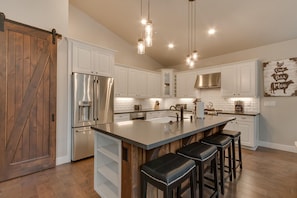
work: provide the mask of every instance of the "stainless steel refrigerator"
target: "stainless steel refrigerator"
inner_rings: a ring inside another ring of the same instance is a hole
[[[101,124],[113,122],[113,110],[114,102],[113,98],[114,92],[114,83],[113,78],[109,77],[98,76],[86,74],[77,73],[73,73],[72,76],[72,161],[74,161],[89,157],[94,155],[94,135],[91,126],[97,124]]]

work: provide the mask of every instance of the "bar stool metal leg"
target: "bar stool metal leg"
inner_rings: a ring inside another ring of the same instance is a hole
[[[240,138],[241,132],[239,131],[227,130],[223,130],[219,133],[222,135],[232,138],[232,153],[233,173],[235,180],[236,178],[236,170],[239,166],[241,170],[242,168],[242,161],[241,144],[241,136]],[[237,140],[238,146],[238,160],[236,157],[236,148],[235,144]],[[238,165],[237,163],[238,161]]]
[[[241,146],[241,137],[239,136],[238,144],[239,156],[240,169],[242,169],[242,159]]]
[[[224,194],[225,192],[224,186],[225,182],[225,178],[228,178],[228,176],[231,182],[232,180],[232,169],[231,150],[231,146],[232,138],[225,136],[217,134],[214,135],[210,136],[209,136],[202,139],[201,142],[209,145],[213,145],[217,147],[219,154],[219,158],[220,158],[219,162],[220,166],[220,181],[221,193]],[[229,159],[228,160],[228,171],[225,171],[225,152],[227,149]],[[229,173],[225,176],[225,172]]]
[[[215,197],[214,196],[218,197],[218,187],[217,156],[217,147],[212,145],[209,145],[198,142],[194,142],[177,150],[177,154],[182,155],[182,156],[190,159],[195,160],[197,166],[199,179],[198,177],[199,194],[199,198],[203,198],[204,194],[204,187],[207,187],[213,190],[211,197]],[[205,164],[210,164],[211,166],[211,170],[213,170],[213,179],[208,177],[205,177]],[[205,178],[213,182],[211,185],[209,182],[205,182]]]

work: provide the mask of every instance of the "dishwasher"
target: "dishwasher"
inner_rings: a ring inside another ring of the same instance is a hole
[[[133,112],[131,113],[130,114],[130,119],[133,120],[145,120],[146,118],[146,112]]]

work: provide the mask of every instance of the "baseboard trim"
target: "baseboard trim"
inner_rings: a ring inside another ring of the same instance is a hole
[[[64,156],[62,157],[57,157],[56,160],[56,166],[71,162],[71,160],[69,156]]]
[[[297,147],[295,146],[291,146],[280,144],[268,142],[260,141],[258,141],[258,146],[265,147],[269,148],[274,149],[290,152],[297,153]]]

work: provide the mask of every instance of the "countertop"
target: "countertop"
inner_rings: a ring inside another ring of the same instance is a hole
[[[157,110],[153,109],[144,109],[140,110],[129,110],[115,111],[114,114],[123,114],[128,113],[143,112],[148,112],[163,111],[171,111],[168,109],[161,109]]]
[[[223,114],[238,115],[243,115],[252,116],[256,116],[260,114],[259,112],[242,112],[228,111],[221,111],[223,112],[218,112],[218,114]]]
[[[105,134],[119,139],[125,142],[129,143],[146,150],[154,149],[155,148],[169,143],[213,128],[218,126],[223,125],[230,121],[234,120],[235,118],[231,116],[229,117],[223,117],[206,115],[204,119],[193,119],[192,121],[189,119],[185,119],[181,121],[169,123],[159,123],[141,120],[137,120],[112,123],[108,124],[101,124],[93,126],[92,129]]]
[[[157,110],[151,109],[144,109],[142,110],[127,110],[119,111],[115,111],[115,114],[123,114],[128,113],[143,112],[147,112],[164,111],[171,111],[168,109],[161,109]],[[228,114],[237,115],[241,115],[256,116],[260,114],[259,112],[244,112],[240,113],[233,111],[218,110],[217,113],[220,114]],[[189,110],[185,109],[184,112],[191,112],[193,111]],[[176,110],[171,110],[174,111],[178,111]]]

